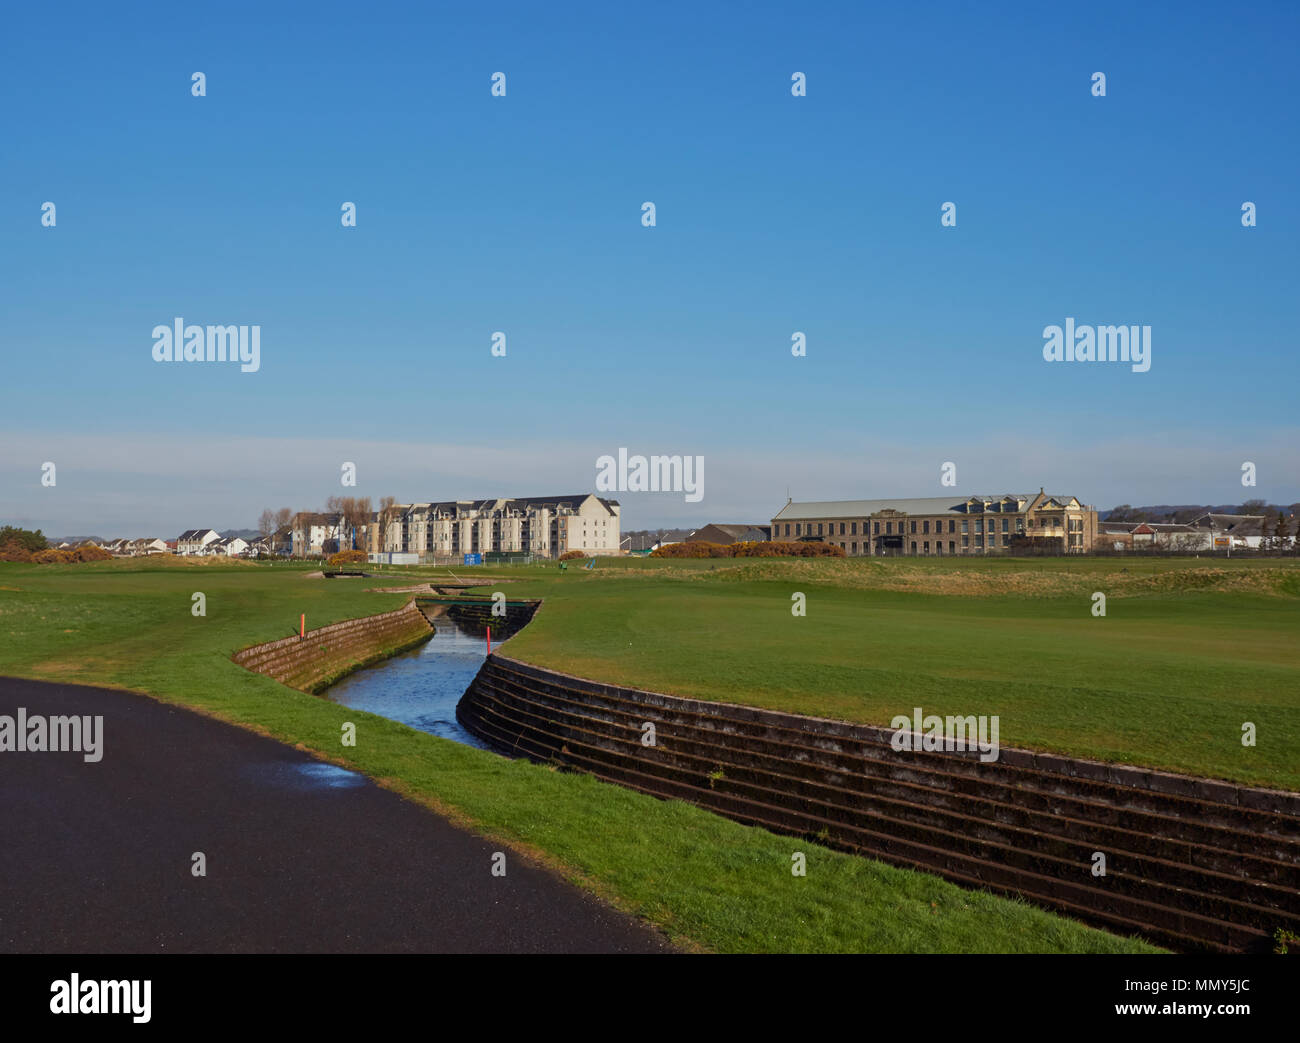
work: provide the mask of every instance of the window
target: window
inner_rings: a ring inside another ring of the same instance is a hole
[[[961,532],[964,534],[968,533],[969,522],[968,519],[963,518],[961,522]],[[964,540],[963,545],[967,544],[969,540]]]
[[[917,531],[917,522],[913,519],[910,524],[910,532],[914,535]]]
[[[845,535],[846,528],[845,523],[841,522],[840,525],[840,530],[839,534],[842,536]]]
[[[954,541],[949,541],[948,545],[950,554],[955,553],[956,550]]]
[[[791,527],[790,523],[785,523],[785,535],[790,537],[791,533]]]
[[[851,523],[851,534],[856,536],[857,532],[857,522],[855,521]]]
[[[923,521],[923,533],[928,534],[930,531],[930,521],[927,519]]]
[[[911,553],[915,555],[917,551],[917,541],[911,541]]]
[[[943,545],[942,541],[936,541],[936,552],[939,556],[943,554]]]
[[[969,548],[969,535],[962,535],[962,545],[963,549]]]
[[[853,554],[857,554],[858,548],[857,542],[853,542],[851,545],[851,550]]]
[[[886,534],[892,534],[892,522],[886,522]]]
[[[818,523],[818,536],[823,535],[823,523]]]
[[[879,535],[880,531],[880,524],[878,521],[874,523],[874,534]]]
[[[976,525],[975,532],[978,534],[982,534],[984,530],[984,523],[982,517],[981,519],[977,519],[975,525]]]
[[[949,519],[948,524],[948,533],[955,533],[955,519]]]
[[[798,536],[802,534],[801,523],[795,523],[795,535]]]
[[[930,541],[924,541],[923,547],[924,553],[928,555],[930,552]]]

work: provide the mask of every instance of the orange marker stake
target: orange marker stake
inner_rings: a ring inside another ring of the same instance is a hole
[[[491,629],[489,625],[487,628],[487,653],[490,657],[491,653]]]

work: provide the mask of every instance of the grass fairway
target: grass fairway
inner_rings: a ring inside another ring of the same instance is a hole
[[[544,610],[507,648],[510,655],[591,678],[683,695],[877,724],[921,706],[926,713],[999,715],[1002,745],[1034,748],[1279,788],[1300,789],[1300,567],[1291,561],[938,560],[644,562],[521,581],[511,591],[546,597]],[[794,592],[807,595],[807,616],[791,615]],[[1105,617],[1092,616],[1094,591],[1107,594]],[[1257,746],[1242,746],[1242,724],[1257,726]]]
[[[0,674],[128,687],[211,713],[354,767],[478,830],[525,850],[628,911],[650,919],[683,944],[719,951],[990,952],[1141,952],[1154,950],[1019,903],[960,889],[933,876],[900,870],[737,824],[680,802],[663,802],[585,777],[484,753],[284,687],[229,661],[235,649],[295,632],[300,611],[312,627],[392,608],[408,596],[365,592],[371,581],[309,579],[306,567],[170,564],[141,560],[70,566],[0,565]],[[723,634],[753,634],[745,674],[730,679],[714,663],[698,682],[746,699],[751,678],[759,695],[812,690],[796,683],[798,664],[780,664],[763,646],[781,613],[766,601],[789,596],[771,579],[735,582],[700,570],[639,564],[634,568],[574,573],[534,567],[515,571],[511,589],[545,594],[547,608],[509,647],[515,653],[547,651],[553,639],[568,666],[578,649],[600,650],[579,660],[589,668],[625,669],[626,646],[639,684],[653,681],[657,654],[674,655],[672,631],[688,620],[720,626]],[[661,686],[693,691],[692,668],[709,662],[712,642],[699,635]],[[790,855],[796,849],[808,853],[808,876],[792,877]],[[341,724],[358,721],[358,746],[340,747]],[[669,625],[642,649],[626,636]],[[191,615],[192,593],[206,594],[206,617]],[[772,620],[767,627],[746,631],[746,612]],[[430,570],[393,574],[395,584]],[[770,658],[769,677],[753,659]]]

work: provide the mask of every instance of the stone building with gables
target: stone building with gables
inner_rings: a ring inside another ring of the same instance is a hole
[[[772,540],[817,541],[841,546],[849,556],[926,555],[936,556],[1041,553],[1083,554],[1092,551],[1098,530],[1097,510],[1072,496],[1046,494],[1042,488],[1039,493],[811,502],[788,502],[772,519]]]

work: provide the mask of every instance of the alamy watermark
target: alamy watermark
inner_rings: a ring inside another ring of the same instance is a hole
[[[0,752],[81,752],[86,762],[99,762],[103,755],[103,716],[56,716],[28,715],[25,707],[18,707],[16,716],[0,715]]]
[[[152,335],[154,341],[152,356],[156,362],[239,362],[244,373],[258,372],[260,365],[260,325],[186,325],[181,317],[176,317],[172,326],[158,325],[153,328]]]
[[[898,752],[924,751],[929,752],[979,750],[981,761],[986,763],[998,760],[1000,751],[999,740],[1000,720],[997,715],[990,716],[984,715],[953,716],[923,715],[921,707],[915,707],[911,718],[905,715],[893,717],[890,725],[895,731],[890,740],[891,747]]]
[[[1131,362],[1133,372],[1147,372],[1151,365],[1151,326],[1076,326],[1073,318],[1067,316],[1064,327],[1053,325],[1044,327],[1042,334],[1045,342],[1042,350],[1044,360],[1051,362]]]
[[[634,455],[629,457],[627,448],[621,447],[617,456],[603,455],[597,458],[596,491],[601,492],[683,492],[685,503],[699,503],[703,497],[703,477],[704,461],[702,456],[653,456]]]
[[[72,973],[68,979],[57,979],[51,983],[50,1011],[54,1014],[130,1014],[133,1022],[139,1024],[148,1023],[151,1018],[151,980],[109,980],[89,979],[82,981],[78,973]]]

